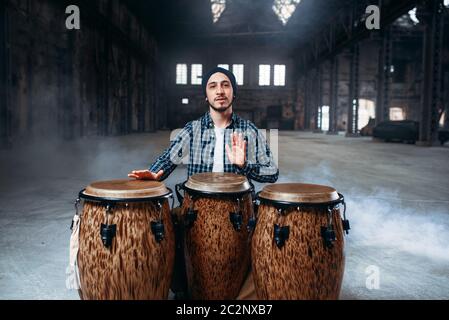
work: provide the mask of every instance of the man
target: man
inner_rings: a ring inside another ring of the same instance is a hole
[[[221,68],[213,68],[202,80],[203,91],[209,106],[209,111],[200,119],[188,123],[176,137],[169,147],[152,165],[148,170],[142,170],[132,171],[128,176],[136,179],[163,180],[174,170],[184,156],[189,152],[188,176],[203,172],[230,172],[246,176],[250,180],[273,183],[277,180],[279,172],[273,160],[272,154],[265,140],[254,124],[237,116],[233,111],[233,103],[237,94],[237,86],[235,76],[228,70]],[[183,251],[181,241],[177,240],[176,266],[173,277],[172,288],[177,298],[183,298],[183,294],[186,290],[186,280],[183,267]],[[250,273],[242,289],[238,299],[255,299],[255,292]],[[182,239],[182,228],[177,228],[177,239]],[[179,207],[173,210],[173,216],[179,215]]]
[[[216,67],[204,76],[202,82],[202,88],[209,106],[209,111],[199,119],[188,123],[179,133],[169,147],[152,165],[148,170],[136,170],[127,175],[132,178],[148,180],[165,180],[181,161],[181,160],[189,151],[188,176],[203,172],[231,172],[247,176],[249,180],[272,183],[277,180],[279,172],[273,160],[272,154],[265,140],[253,123],[238,116],[233,112],[233,103],[237,95],[237,86],[235,77],[231,71]]]

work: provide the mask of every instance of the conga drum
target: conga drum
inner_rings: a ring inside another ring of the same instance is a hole
[[[349,230],[349,224],[343,212],[343,220],[340,213],[340,205],[344,203],[344,197],[331,187],[311,184],[287,183],[266,185],[257,196],[258,207],[257,222],[252,241],[252,268],[256,292],[259,299],[273,300],[278,299],[308,299],[315,300],[339,298],[344,271],[345,262],[344,249],[344,232]]]
[[[80,216],[78,261],[81,288],[80,295],[82,299],[107,300],[131,300],[167,299],[171,280],[174,260],[174,235],[168,200],[172,196],[172,192],[161,182],[153,181],[129,180],[112,180],[93,183],[79,193],[79,198],[83,203],[83,208]]]
[[[239,293],[245,279],[250,266],[251,237],[255,223],[252,196],[252,189],[245,176],[229,173],[201,173],[192,176],[182,186],[185,195],[182,206],[182,216],[185,226],[184,252],[188,291],[188,295],[191,299],[212,300],[235,299]]]

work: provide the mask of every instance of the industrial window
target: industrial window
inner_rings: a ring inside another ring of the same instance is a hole
[[[269,65],[259,65],[259,85],[262,86],[269,86],[271,81],[270,80],[271,70],[271,66]]]
[[[177,64],[176,69],[176,84],[187,84],[187,64]]]
[[[213,23],[216,23],[219,19],[221,15],[226,8],[226,0],[211,0],[211,8],[213,20]]]
[[[416,7],[414,8],[413,9],[408,11],[409,18],[410,18],[415,25],[419,23],[420,22],[418,18],[417,17],[416,12],[417,14],[417,9]]]
[[[275,13],[283,24],[284,25],[286,25],[288,21],[296,9],[297,5],[299,4],[301,0],[274,0],[274,3],[272,8]]]
[[[375,105],[374,101],[366,99],[359,99],[358,106],[359,104],[358,113],[358,128],[359,130],[368,125],[369,121],[371,118],[375,119]]]
[[[277,86],[285,86],[285,75],[286,69],[285,65],[274,65],[274,85]]]
[[[403,109],[399,107],[393,107],[388,111],[390,111],[389,118],[390,116],[390,120],[395,121],[400,121],[405,119],[405,117]]]
[[[449,9],[449,0],[444,0],[444,6],[448,7]]]
[[[182,104],[186,105],[189,104],[189,99],[187,98],[183,98],[182,100]]]
[[[329,131],[329,106],[322,106],[318,111],[318,120],[319,128],[323,131]]]
[[[243,85],[244,73],[244,65],[242,64],[234,64],[232,68],[233,69],[232,71],[234,74],[236,78],[236,81],[238,85]]]
[[[229,70],[229,64],[218,64],[217,66],[227,70]]]
[[[200,85],[202,81],[202,64],[192,64],[191,69],[191,84],[194,85]]]
[[[441,115],[439,122],[439,125],[442,129],[444,126],[444,125],[446,117],[446,112],[444,111]]]

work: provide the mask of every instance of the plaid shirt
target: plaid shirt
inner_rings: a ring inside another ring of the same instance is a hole
[[[215,134],[214,125],[209,112],[197,120],[189,122],[177,135],[169,147],[157,159],[150,167],[149,170],[156,173],[162,169],[164,172],[161,180],[166,179],[181,161],[184,157],[188,156],[187,173],[189,177],[194,174],[205,172],[212,172],[213,166],[215,143]],[[272,154],[263,136],[252,122],[242,119],[233,112],[231,124],[226,128],[224,136],[224,144],[230,145],[230,136],[232,132],[242,133],[247,142],[246,155],[246,162],[243,168],[238,167],[230,162],[223,147],[223,156],[224,172],[229,172],[244,175],[249,179],[264,183],[273,183],[277,181],[279,173],[278,169],[274,163]]]

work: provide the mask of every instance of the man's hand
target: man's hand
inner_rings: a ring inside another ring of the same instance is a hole
[[[245,164],[246,160],[246,146],[247,142],[243,139],[243,135],[240,133],[241,134],[236,133],[232,133],[231,136],[232,149],[227,145],[225,146],[227,155],[231,163],[236,165],[241,168],[243,168]]]
[[[163,170],[161,170],[157,173],[150,172],[149,170],[135,170],[137,171],[132,171],[132,172],[128,174],[128,177],[137,179],[138,180],[158,180],[162,177],[163,173]]]

